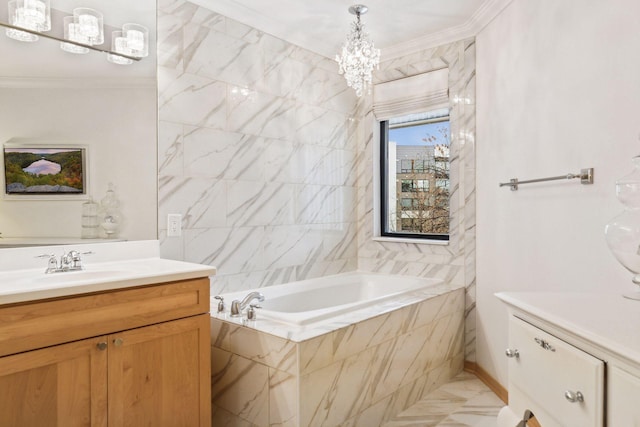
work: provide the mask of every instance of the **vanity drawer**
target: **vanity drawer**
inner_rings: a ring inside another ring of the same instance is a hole
[[[543,427],[602,427],[604,416],[604,362],[520,319],[512,316],[510,322],[510,349],[518,351],[518,357],[511,357],[509,363],[509,405],[519,416],[527,409],[532,411]]]
[[[144,326],[209,312],[209,277],[165,283],[140,287],[41,301],[30,302],[0,307],[0,356],[12,354],[53,345]]]

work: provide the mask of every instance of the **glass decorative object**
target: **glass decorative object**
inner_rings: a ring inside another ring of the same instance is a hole
[[[99,206],[91,197],[87,202],[83,203],[82,208],[82,222],[81,237],[84,239],[99,238],[99,225],[98,214]]]
[[[619,201],[625,206],[625,211],[611,220],[605,227],[605,234],[607,243],[615,258],[628,270],[633,273],[632,282],[640,286],[640,156],[635,156],[632,161],[634,168],[633,172],[616,181],[616,194]],[[624,294],[625,298],[640,300],[640,291]]]
[[[51,30],[50,8],[50,4],[49,0],[12,0],[8,2],[8,19],[10,24],[19,27],[33,31],[42,32]],[[9,28],[6,31],[6,35],[11,38],[19,41],[28,42],[36,42],[39,38],[37,35],[15,29]]]
[[[349,8],[350,13],[356,15],[356,20],[351,25],[351,30],[347,38],[342,47],[341,52],[335,59],[338,63],[339,67],[339,73],[344,75],[348,86],[354,89],[359,98],[365,90],[370,92],[370,87],[372,83],[372,73],[374,68],[378,68],[380,57],[380,50],[375,48],[373,42],[369,39],[369,35],[364,30],[364,25],[361,21],[361,15],[366,13],[369,9],[364,5],[354,5]]]
[[[109,183],[105,197],[100,201],[101,209],[101,226],[107,238],[116,238],[120,228],[122,218],[119,209],[119,201],[115,193],[113,184]]]

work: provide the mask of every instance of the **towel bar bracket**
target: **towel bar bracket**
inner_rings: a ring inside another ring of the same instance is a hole
[[[594,180],[594,168],[585,168],[580,170],[580,174],[569,174],[551,177],[527,180],[520,181],[516,178],[512,178],[508,183],[500,183],[499,186],[501,187],[505,186],[509,186],[511,191],[518,191],[519,185],[524,184],[542,182],[550,181],[555,180],[573,179],[580,178],[581,184],[593,184]]]

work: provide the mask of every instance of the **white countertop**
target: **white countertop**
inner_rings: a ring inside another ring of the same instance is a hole
[[[581,338],[606,352],[628,361],[640,367],[640,301],[630,300],[618,294],[527,292],[506,292],[495,294],[499,299],[514,308],[560,328],[570,334]]]
[[[77,245],[73,247],[64,247],[65,252],[72,249],[91,253],[83,256],[84,270],[46,274],[47,259],[35,257],[40,254],[53,252],[48,247],[12,249],[2,249],[0,261],[0,305],[124,288],[166,282],[211,276],[216,273],[216,267],[159,258],[158,241],[144,241],[86,245]],[[54,253],[59,254],[63,247],[57,246]]]
[[[120,239],[85,239],[74,237],[4,237],[0,236],[0,248],[12,248],[40,246],[67,245],[72,245],[98,243],[111,243],[125,241]]]

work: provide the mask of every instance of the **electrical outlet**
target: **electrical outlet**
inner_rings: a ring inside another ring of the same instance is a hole
[[[168,214],[167,223],[167,237],[177,237],[181,236],[181,228],[182,214]]]

